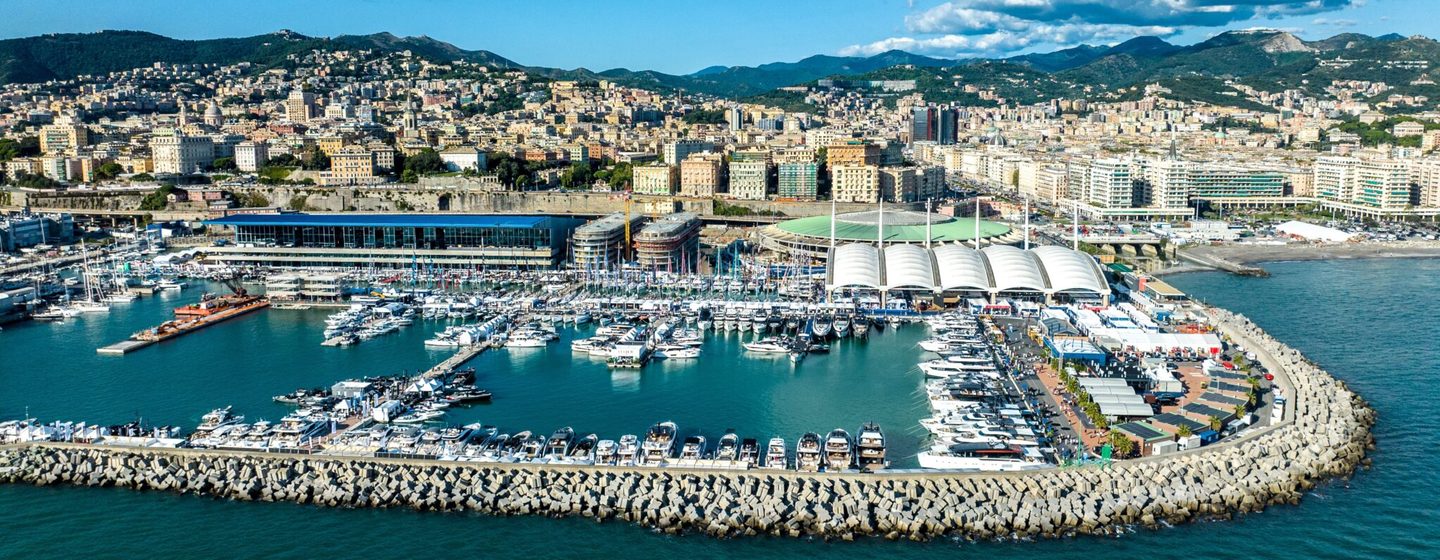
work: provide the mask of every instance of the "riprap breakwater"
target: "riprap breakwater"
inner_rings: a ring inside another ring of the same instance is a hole
[[[862,536],[923,540],[945,536],[973,538],[1048,537],[1076,534],[1109,534],[1131,525],[1151,526],[1258,511],[1270,505],[1299,503],[1303,492],[1328,479],[1347,476],[1366,461],[1375,413],[1344,385],[1240,316],[1217,310],[1211,315],[1229,337],[1256,353],[1288,385],[1293,419],[1232,441],[1176,454],[1116,463],[1106,468],[1078,468],[1002,474],[917,473],[834,474],[752,471],[743,472],[531,464],[501,464],[254,454],[240,452],[136,448],[50,443],[0,447],[0,482],[79,485],[174,491],[245,501],[283,501],[337,507],[400,507],[438,511],[466,511],[497,515],[577,516],[642,524],[667,532],[701,532],[720,537],[763,534],[847,539]]]

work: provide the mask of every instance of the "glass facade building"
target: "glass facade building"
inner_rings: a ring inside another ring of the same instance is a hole
[[[524,268],[549,268],[560,264],[568,253],[570,236],[582,221],[574,218],[549,216],[473,215],[376,215],[354,214],[321,215],[283,213],[279,214],[241,214],[208,221],[206,225],[230,228],[233,232],[233,246],[215,248],[213,258],[223,261],[282,266],[345,266],[409,264],[417,258],[433,265],[467,267],[484,265]]]

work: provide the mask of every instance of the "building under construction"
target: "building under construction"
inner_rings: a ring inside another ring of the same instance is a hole
[[[627,216],[625,212],[616,212],[589,222],[575,229],[572,242],[572,260],[576,268],[586,270],[603,270],[617,267],[627,259],[626,244],[633,232],[638,232],[645,218],[640,215]]]
[[[699,245],[699,234],[702,224],[698,214],[683,212],[670,214],[652,221],[645,225],[635,237],[635,260],[642,269],[679,272],[696,270]]]

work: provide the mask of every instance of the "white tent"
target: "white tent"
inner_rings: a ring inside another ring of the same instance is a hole
[[[1275,227],[1276,231],[1282,234],[1309,240],[1331,242],[1345,242],[1350,240],[1354,235],[1335,228],[1298,221],[1288,221]]]

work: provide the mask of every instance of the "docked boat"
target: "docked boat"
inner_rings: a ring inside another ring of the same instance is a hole
[[[836,337],[839,338],[843,338],[850,335],[851,327],[851,321],[849,317],[843,316],[838,316],[833,322],[832,327]]]
[[[769,440],[766,451],[764,468],[778,470],[784,470],[788,468],[788,453],[785,441],[783,438],[776,437]]]
[[[834,323],[834,318],[820,317],[811,321],[811,331],[817,340],[824,340],[828,338],[832,331]]]
[[[824,464],[824,451],[819,434],[812,432],[807,432],[801,436],[797,442],[795,458],[795,469],[803,472],[818,472]]]
[[[835,471],[840,471],[850,469],[854,462],[854,446],[851,438],[847,431],[837,428],[828,434],[824,443],[825,462],[826,470]]]
[[[748,351],[759,353],[785,354],[790,352],[790,348],[779,339],[772,337],[768,337],[760,340],[744,343],[742,346]]]
[[[705,437],[697,434],[685,438],[682,445],[680,456],[680,460],[694,461],[706,458],[705,453],[707,446],[707,441]]]
[[[527,432],[528,436],[521,444],[518,452],[514,458],[525,461],[532,461],[539,458],[545,453],[547,446],[547,439],[537,434],[531,434]]]
[[[416,410],[409,413],[393,418],[390,422],[401,424],[416,424],[434,421],[444,416],[444,412],[437,410]]]
[[[657,346],[652,357],[664,359],[695,359],[699,357],[701,352],[700,348],[691,346],[673,344]]]
[[[886,441],[882,429],[876,424],[872,422],[863,425],[857,433],[856,443],[858,467],[863,471],[874,471],[887,468],[889,464],[886,455]]]
[[[615,440],[605,439],[597,442],[595,449],[595,457],[594,462],[598,465],[613,465],[617,464],[618,454],[618,445]]]
[[[718,441],[714,455],[714,459],[718,461],[737,461],[739,457],[739,436],[732,430],[728,430]]]
[[[576,441],[570,450],[566,462],[577,464],[593,464],[596,462],[598,438],[597,434],[589,434]]]
[[[552,433],[546,444],[546,457],[550,459],[560,459],[565,457],[570,450],[574,437],[574,430],[569,426],[558,429]]]
[[[656,466],[662,465],[673,455],[677,425],[673,422],[667,421],[658,423],[650,428],[643,443],[639,460],[640,464]]]
[[[640,456],[640,445],[638,437],[632,434],[621,435],[621,437],[618,442],[616,452],[616,463],[622,465],[631,465],[636,464],[637,460]]]
[[[758,445],[758,441],[754,438],[744,438],[741,442],[739,447],[738,460],[746,465],[750,468],[756,468],[760,466],[760,450]],[[780,440],[782,447],[783,452],[783,440]]]
[[[1050,466],[1039,457],[1038,451],[1028,451],[1018,446],[996,441],[987,443],[968,443],[954,444],[922,452],[916,455],[921,468],[982,472],[1020,471],[1041,469]]]

